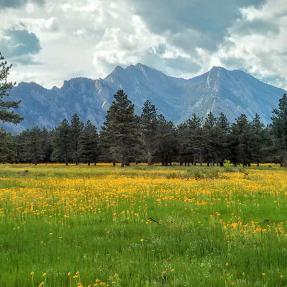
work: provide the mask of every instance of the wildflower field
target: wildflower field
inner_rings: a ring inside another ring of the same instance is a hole
[[[134,166],[123,168],[101,164],[97,166],[66,166],[56,164],[35,166],[27,165],[0,165],[0,286],[38,287],[105,286],[287,286],[287,169],[269,165],[245,169],[229,167],[186,167]]]

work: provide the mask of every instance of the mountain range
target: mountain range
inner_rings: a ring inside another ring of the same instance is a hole
[[[203,118],[210,112],[217,114],[221,112],[225,113],[231,122],[243,112],[251,119],[257,112],[264,123],[270,122],[271,115],[273,108],[277,107],[279,99],[286,91],[267,84],[240,70],[230,71],[221,67],[214,67],[206,73],[190,79],[185,79],[168,76],[159,71],[142,64],[136,64],[124,68],[117,66],[106,78],[94,80],[82,77],[66,80],[61,88],[55,87],[47,89],[33,82],[29,83],[22,82],[12,89],[10,98],[22,100],[18,111],[25,119],[17,126],[7,126],[11,130],[15,132],[37,125],[41,127],[52,128],[65,118],[70,119],[74,113],[78,113],[83,121],[90,120],[99,127],[104,123],[106,113],[113,100],[113,96],[118,89],[123,89],[134,104],[136,113],[140,113],[142,105],[146,100],[150,100],[165,117],[175,123],[179,123],[189,118],[194,112]]]

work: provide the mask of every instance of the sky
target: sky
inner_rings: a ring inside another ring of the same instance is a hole
[[[0,0],[0,51],[13,66],[11,77],[18,82],[23,81],[34,81],[46,87],[61,86],[64,80],[74,77],[83,76],[95,79],[106,76],[118,65],[125,67],[132,64],[141,63],[157,69],[171,76],[190,78],[205,72],[214,66],[222,66],[228,69],[241,69],[268,83],[287,89],[287,0]]]

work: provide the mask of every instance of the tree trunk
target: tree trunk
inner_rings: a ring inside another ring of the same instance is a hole
[[[148,165],[152,165],[152,155],[149,151],[147,154],[147,159]]]

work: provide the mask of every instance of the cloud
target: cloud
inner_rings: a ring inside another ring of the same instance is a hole
[[[168,4],[164,1],[158,0],[148,0],[144,1],[138,0],[129,0],[129,4],[134,5],[134,12],[140,15],[151,31],[158,34],[166,34],[174,43],[178,43],[182,48],[189,49],[200,47],[211,50],[215,49],[225,36],[229,27],[234,23],[237,18],[241,16],[240,9],[247,6],[257,6],[264,3],[266,0],[219,0],[215,1],[205,0],[189,0],[169,1]]]
[[[260,19],[254,19],[256,20],[248,21],[239,21],[237,25],[233,28],[233,32],[235,32],[242,35],[261,34],[265,34],[269,33],[278,34],[280,31],[278,24],[273,22],[274,21],[268,21]]]
[[[35,34],[26,30],[24,26],[19,28],[15,28],[4,31],[3,35],[0,39],[0,50],[6,58],[7,57],[13,59],[14,62],[20,63],[25,65],[33,63],[32,55],[37,54],[41,49],[40,42]]]
[[[1,26],[0,31],[0,51],[5,52],[10,63],[17,63],[13,69],[15,80],[36,81],[46,86],[61,85],[64,80],[71,77],[84,76],[93,78],[104,77],[117,65],[125,66],[140,62],[160,70],[170,75],[188,78],[206,71],[214,65],[222,65],[228,68],[240,68],[274,84],[284,85],[283,78],[287,76],[286,57],[287,5],[286,0],[188,0],[168,1],[156,0],[71,0],[19,1],[0,1],[0,7],[10,7],[15,9],[0,9]]]
[[[31,2],[42,5],[43,3],[44,5],[44,0],[12,0],[0,0],[0,8],[16,8],[24,5],[28,3],[29,2]]]
[[[287,49],[286,45],[287,33],[287,4],[285,0],[270,0],[259,9],[247,8],[241,10],[243,17],[232,26],[229,31],[229,35],[221,45],[215,56],[225,65],[235,68],[241,68],[270,83],[286,88],[286,84],[287,68],[285,64],[287,59]]]

